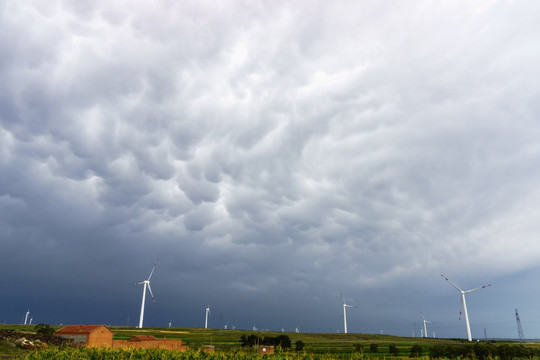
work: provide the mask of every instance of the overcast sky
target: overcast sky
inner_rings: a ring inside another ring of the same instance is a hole
[[[211,306],[210,327],[228,327],[311,332],[343,332],[340,291],[348,304],[359,307],[347,312],[349,332],[411,335],[426,316],[430,336],[466,337],[464,320],[459,320],[460,294],[440,276],[441,272],[465,290],[491,283],[492,287],[467,295],[473,337],[518,337],[514,311],[518,308],[526,338],[540,337],[539,279],[540,236],[540,2],[535,0],[353,1],[29,1],[7,0],[0,5],[0,210],[0,322],[21,323],[28,308],[34,323],[137,325],[143,288],[132,283],[145,280],[159,257],[151,283],[157,304],[147,301],[144,326],[204,327],[205,306]]]

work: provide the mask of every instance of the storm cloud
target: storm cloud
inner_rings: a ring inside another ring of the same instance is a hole
[[[494,287],[471,295],[470,308],[474,336],[487,327],[491,336],[514,337],[513,309],[520,306],[525,331],[539,331],[532,296],[540,295],[531,282],[539,274],[540,196],[540,85],[540,26],[536,18],[540,5],[533,1],[348,1],[328,2],[234,1],[132,2],[129,6],[119,1],[7,1],[0,6],[0,237],[4,283],[0,295],[3,321],[18,323],[29,307],[38,322],[125,324],[138,318],[141,290],[131,284],[146,279],[156,258],[160,258],[151,285],[158,301],[145,312],[146,326],[202,326],[206,304],[213,309],[212,327],[228,326],[329,332],[340,331],[341,290],[357,309],[349,315],[349,331],[410,335],[421,310],[436,324],[438,336],[464,336],[463,324],[457,322],[458,293],[439,276],[443,273],[466,289],[493,282]]]

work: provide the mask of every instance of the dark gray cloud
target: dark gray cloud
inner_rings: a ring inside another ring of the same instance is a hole
[[[536,311],[530,301],[540,248],[536,243],[540,175],[537,164],[540,157],[537,87],[540,30],[535,18],[536,2],[479,1],[419,2],[402,5],[391,2],[326,4],[263,2],[134,3],[129,7],[116,2],[6,2],[0,9],[0,157],[0,232],[3,274],[9,274],[1,294],[4,321],[17,323],[29,306],[38,322],[61,323],[137,323],[141,290],[130,285],[147,277],[156,256],[160,260],[152,284],[159,303],[147,309],[146,325],[202,326],[205,305],[213,307],[212,327],[220,326],[218,313],[229,326],[312,331],[340,331],[340,290],[359,309],[348,317],[350,331],[410,335],[420,310],[433,321],[439,336],[465,336],[457,320],[458,294],[438,276],[441,271],[466,288],[493,281],[497,286],[471,295],[470,311],[476,337],[487,327],[491,336],[514,336],[513,309],[519,306],[534,338]]]

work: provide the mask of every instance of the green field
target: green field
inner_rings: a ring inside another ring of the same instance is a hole
[[[259,357],[255,355],[255,349],[241,346],[240,336],[254,334],[260,337],[274,337],[282,335],[286,335],[291,339],[292,349],[287,350],[277,349],[277,357],[281,359],[291,359],[295,358],[310,359],[314,358],[323,359],[333,359],[344,358],[348,359],[367,358],[397,358],[389,353],[389,345],[394,345],[398,351],[398,358],[408,358],[412,347],[418,344],[422,349],[421,355],[427,357],[434,348],[447,349],[472,349],[473,345],[464,340],[399,337],[387,335],[361,334],[309,333],[256,332],[244,330],[230,330],[187,328],[150,328],[138,329],[134,328],[110,326],[115,339],[127,339],[134,335],[151,335],[157,338],[182,339],[184,345],[188,345],[190,350],[190,356],[177,354],[171,355],[155,354],[151,356],[149,351],[145,354],[151,358],[168,358],[197,359],[201,356],[210,360],[215,358],[224,359]],[[31,355],[32,351],[25,351],[15,348],[3,341],[0,344],[0,354],[28,355],[32,358],[39,359],[36,354]],[[493,349],[497,348],[502,349],[516,347],[525,348],[517,343],[505,342],[493,342],[487,343],[481,342],[482,346]],[[0,329],[11,329],[23,332],[33,333],[34,325],[0,325]],[[524,345],[530,350],[528,358],[535,357],[540,353],[540,344],[530,343]],[[215,355],[202,354],[198,352],[202,345],[213,345],[216,351]],[[294,351],[295,343],[298,339],[306,345],[300,355]],[[97,358],[122,358],[120,350],[109,350],[110,357],[97,356]],[[65,358],[73,357],[83,359],[87,357],[73,353],[65,353]],[[132,351],[127,358],[137,358],[142,355]],[[43,356],[52,356],[51,352],[59,350],[52,349],[42,353]],[[54,326],[55,331],[62,326]],[[96,358],[96,354],[89,357]],[[373,351],[376,346],[377,352]]]

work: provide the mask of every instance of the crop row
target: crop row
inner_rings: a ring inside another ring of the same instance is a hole
[[[29,360],[48,360],[52,359],[59,360],[109,360],[107,359],[122,360],[126,359],[133,360],[196,360],[331,360],[335,359],[360,360],[366,357],[360,353],[344,355],[344,356],[324,354],[325,355],[311,355],[303,353],[278,353],[271,355],[260,355],[245,351],[233,351],[210,353],[199,351],[189,350],[185,352],[181,352],[159,349],[121,349],[99,348],[89,348],[77,347],[57,348],[51,347],[34,352],[25,358]]]
[[[502,360],[539,358],[540,354],[537,349],[533,349],[520,345],[489,346],[481,344],[476,344],[472,346],[434,346],[429,349],[429,355],[425,354],[417,344],[412,347],[408,356],[394,356],[397,354],[377,354],[373,352],[376,347],[372,347],[372,352],[368,353],[361,351],[350,353],[333,353],[317,354],[301,352],[278,352],[272,355],[260,355],[250,351],[243,351],[233,350],[210,353],[202,351],[190,350],[182,352],[160,349],[123,349],[101,348],[67,347],[61,348],[55,347],[43,348],[28,355],[26,359],[33,360],[66,359],[73,360],[128,359],[133,360],[142,359],[163,360],[167,359],[178,360],[338,360],[393,359],[421,358],[426,359],[468,359],[483,360],[498,359]]]

